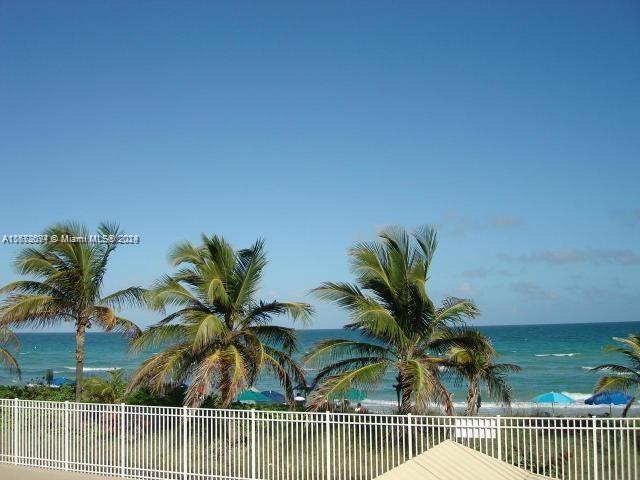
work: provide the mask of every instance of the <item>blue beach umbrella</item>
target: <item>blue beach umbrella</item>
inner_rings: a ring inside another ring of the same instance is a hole
[[[626,405],[632,398],[631,396],[619,391],[604,391],[587,398],[584,402],[585,404],[592,405]]]
[[[75,381],[72,380],[66,377],[57,377],[53,378],[50,385],[53,387],[60,387],[66,385],[75,385]]]
[[[286,397],[281,393],[277,391],[270,390],[259,392],[263,395],[268,398],[271,402],[276,403],[286,403]]]
[[[574,400],[570,397],[564,394],[556,392],[549,392],[537,396],[531,401],[535,403],[569,404],[574,403]]]

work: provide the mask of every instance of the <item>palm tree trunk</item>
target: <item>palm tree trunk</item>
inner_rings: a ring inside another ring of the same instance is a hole
[[[474,378],[470,380],[467,395],[467,407],[465,411],[465,416],[473,416],[477,415],[478,411],[478,406],[477,408],[479,394],[480,394],[479,384],[478,379]]]
[[[406,414],[411,413],[412,408],[411,401],[411,390],[407,388],[403,388],[401,395],[400,414]]]
[[[75,398],[76,402],[80,402],[82,398],[83,378],[83,374],[85,350],[85,339],[86,325],[84,321],[80,321],[77,325],[76,332],[76,381]]]
[[[622,418],[625,418],[627,415],[630,408],[635,400],[635,397],[632,397],[629,401],[624,408],[622,412]]]

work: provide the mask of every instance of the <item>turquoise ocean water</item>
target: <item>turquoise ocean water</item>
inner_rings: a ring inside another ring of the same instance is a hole
[[[622,360],[615,355],[602,352],[603,346],[612,343],[613,336],[626,336],[629,332],[640,331],[640,322],[619,323],[503,326],[480,327],[492,340],[500,355],[500,361],[519,364],[522,368],[522,372],[511,377],[516,400],[526,402],[539,393],[550,391],[568,392],[579,398],[588,396],[598,376],[588,371],[590,367],[603,363]],[[56,376],[74,377],[74,333],[19,333],[21,347],[17,357],[23,371],[23,383],[42,377],[46,369],[53,369]],[[148,354],[135,356],[128,353],[126,341],[118,335],[102,333],[88,333],[86,345],[87,354],[86,375],[104,375],[109,369],[120,368],[131,374]],[[324,339],[354,337],[354,333],[342,330],[299,330],[300,353],[304,353],[316,342]],[[392,386],[394,376],[390,375],[378,390],[369,394],[371,400],[392,400],[396,397]],[[272,379],[263,377],[257,387],[267,389],[278,389],[277,383]],[[456,401],[465,400],[463,387],[450,384]],[[17,382],[4,371],[0,369],[0,383],[9,384]],[[308,376],[313,377],[315,371],[307,369]]]

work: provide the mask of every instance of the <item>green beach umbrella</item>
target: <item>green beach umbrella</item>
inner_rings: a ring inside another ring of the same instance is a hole
[[[255,389],[248,389],[239,394],[236,400],[242,403],[271,403],[271,400],[266,396],[257,390]]]

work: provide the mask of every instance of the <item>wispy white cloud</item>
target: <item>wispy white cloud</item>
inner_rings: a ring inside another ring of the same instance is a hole
[[[519,294],[530,298],[545,299],[554,299],[558,297],[556,290],[546,288],[537,284],[530,282],[522,281],[524,282],[514,282],[510,284],[511,290]]]
[[[507,270],[501,269],[497,269],[482,267],[477,268],[464,270],[462,273],[463,276],[469,278],[476,278],[476,279],[489,277],[490,276],[513,276],[513,273]]]
[[[487,268],[483,267],[478,267],[480,268],[470,269],[463,271],[463,276],[470,278],[485,278],[491,274],[491,270]]]
[[[521,218],[509,215],[503,215],[494,217],[489,221],[489,225],[498,230],[506,230],[520,227],[524,226],[524,222]]]
[[[462,282],[456,289],[454,295],[459,297],[466,298],[470,298],[478,296],[480,292],[474,288],[470,282]]]
[[[548,250],[539,250],[523,255],[498,254],[498,259],[508,262],[512,262],[516,261],[523,262],[554,264],[582,263],[603,264],[607,263],[625,266],[637,265],[640,264],[640,254],[629,250],[618,250],[614,249],[606,250],[581,250],[569,248],[568,249]]]
[[[625,227],[640,227],[640,208],[629,208],[625,209],[619,209],[613,210],[612,215],[613,220]]]
[[[437,227],[444,232],[454,235],[463,236],[472,232],[489,231],[504,231],[522,227],[526,224],[523,219],[514,215],[504,214],[497,215],[487,219],[471,219],[454,210],[450,210],[436,223]]]

